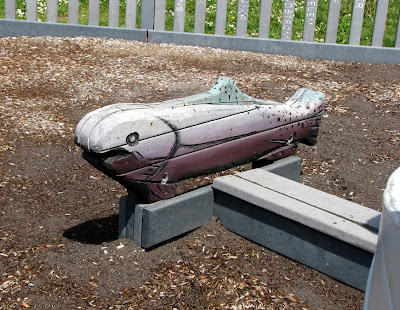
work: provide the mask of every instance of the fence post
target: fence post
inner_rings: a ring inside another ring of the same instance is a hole
[[[176,32],[184,32],[185,17],[186,5],[186,0],[176,0],[174,6],[174,16],[173,31]]]
[[[341,4],[341,0],[330,0],[328,14],[327,24],[327,28],[325,38],[325,43],[336,43],[337,37],[337,33],[339,20]]]
[[[249,1],[247,0],[240,0],[242,1],[238,1],[237,14],[236,32],[236,36],[246,36],[247,32],[248,19]]]
[[[314,38],[315,28],[317,13],[318,4],[318,0],[307,0],[305,12],[305,14],[303,32],[303,41],[312,42],[313,42]]]
[[[8,19],[15,19],[16,17],[16,0],[5,0],[5,18]]]
[[[88,24],[91,26],[98,26],[99,24],[99,13],[100,5],[99,0],[89,0],[89,19]]]
[[[68,24],[78,24],[79,22],[79,1],[77,0],[69,0],[68,3]]]
[[[120,1],[118,0],[109,0],[109,9],[108,26],[111,27],[118,27],[119,25],[119,13]]]
[[[144,0],[146,1],[141,1],[141,15],[140,28],[143,29],[154,29],[154,16],[155,4],[155,0]]]
[[[154,29],[164,31],[165,29],[165,22],[166,16],[165,18],[166,12],[166,0],[155,0],[155,4],[154,23]]]
[[[47,22],[53,23],[57,23],[58,15],[58,0],[47,0]]]
[[[351,20],[351,24],[349,42],[350,45],[359,45],[360,43],[361,35],[365,5],[365,0],[355,0],[353,6],[352,16]]]
[[[383,44],[384,33],[386,24],[387,14],[389,2],[389,0],[379,0],[377,4],[377,8],[374,21],[374,24],[372,40],[372,46],[382,46]]]
[[[37,1],[35,0],[26,0],[26,20],[29,21],[37,21]]]
[[[126,3],[125,22],[125,27],[129,29],[133,29],[136,28],[137,18],[137,0],[127,0]]]
[[[283,40],[291,40],[292,38],[293,23],[295,8],[295,0],[284,0],[283,12],[282,17],[281,38]]]
[[[195,11],[194,31],[194,33],[204,33],[205,31],[205,22],[206,14],[205,16],[206,4],[206,0],[196,0]]]
[[[259,20],[259,24],[258,37],[261,38],[269,38],[270,27],[271,11],[272,4],[272,0],[262,0],[261,4]]]
[[[217,0],[216,16],[215,29],[215,35],[225,35],[225,31],[227,14],[227,0]]]
[[[397,28],[395,43],[395,48],[400,48],[400,12],[399,14]]]

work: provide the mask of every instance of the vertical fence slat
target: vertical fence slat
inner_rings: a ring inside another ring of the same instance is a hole
[[[137,0],[127,0],[126,2],[125,21],[125,27],[131,29],[132,29],[136,28],[137,18]]]
[[[31,21],[37,21],[37,1],[35,0],[26,0],[26,20]]]
[[[156,0],[155,3],[155,9],[154,28],[155,30],[159,30],[164,31],[165,29],[165,24],[166,16],[165,18],[166,10],[166,0]]]
[[[303,41],[310,42],[312,42],[314,39],[315,28],[317,13],[318,4],[318,0],[307,0],[305,12],[304,22],[303,33]]]
[[[237,13],[236,32],[236,36],[246,36],[247,32],[248,19],[249,1],[250,0],[239,0],[238,2]]]
[[[53,23],[57,23],[58,13],[58,0],[47,0],[47,22]]]
[[[100,5],[99,0],[89,0],[89,16],[88,24],[92,26],[98,26],[99,24],[99,13]]]
[[[395,43],[395,48],[400,48],[400,11],[399,14],[397,28]]]
[[[16,17],[16,0],[5,0],[5,18],[8,19],[15,19]]]
[[[145,1],[141,1],[141,14],[140,25],[141,29],[154,29],[154,10],[155,0],[143,0]]]
[[[206,7],[206,0],[196,0],[195,13],[194,29],[194,33],[204,33],[205,29],[205,23],[206,13],[205,15]]]
[[[109,7],[108,26],[113,27],[118,27],[119,25],[119,11],[120,1],[118,0],[109,0]]]
[[[328,43],[336,43],[337,37],[337,33],[339,21],[341,4],[341,0],[330,0],[328,13],[327,26],[325,38],[325,42]]]
[[[259,21],[258,37],[261,38],[269,38],[270,25],[271,15],[272,0],[262,0],[261,3]]]
[[[79,0],[68,0],[68,23],[71,24],[78,24],[79,22]]]
[[[359,45],[360,43],[362,28],[364,11],[365,7],[365,0],[354,0],[350,30],[349,44],[352,45]]]
[[[295,8],[295,0],[284,0],[283,12],[282,17],[281,38],[281,39],[286,40],[291,40],[292,37],[293,23]]]
[[[186,1],[187,0],[175,0],[174,16],[173,31],[178,32],[184,32],[185,15]]]
[[[388,10],[389,0],[379,0],[377,3],[377,8],[374,21],[374,24],[372,40],[372,46],[381,46],[383,45],[383,41],[386,23],[387,15]]]
[[[215,34],[218,35],[225,35],[226,22],[227,14],[227,0],[217,0],[216,16],[215,29]]]

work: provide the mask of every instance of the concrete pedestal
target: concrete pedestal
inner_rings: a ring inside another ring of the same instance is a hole
[[[138,245],[144,248],[151,248],[161,243],[184,234],[202,226],[210,219],[213,214],[214,204],[214,198],[212,186],[206,186],[178,196],[151,204],[137,204],[135,195],[130,193],[120,199],[119,227],[119,238],[126,238],[134,240]],[[264,169],[297,181],[300,180],[300,170],[301,158],[294,156],[280,160],[262,168]]]

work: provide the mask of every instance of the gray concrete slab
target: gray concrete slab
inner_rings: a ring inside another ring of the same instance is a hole
[[[278,192],[242,178],[239,175],[227,176],[215,179],[213,185],[214,189],[233,196],[241,200],[246,201],[257,207],[274,213],[300,223],[315,230],[323,233],[370,252],[374,253],[376,247],[377,237],[377,231],[373,231],[336,214],[334,210],[331,212],[323,209],[324,199],[320,200],[320,207],[308,204],[298,199],[285,195],[284,191],[288,189],[284,184],[286,180],[281,177],[277,179],[282,181]],[[276,176],[276,175],[263,171],[267,177]],[[218,218],[218,213],[214,209],[214,213]]]
[[[311,228],[296,221],[263,208],[257,206],[216,189],[214,193],[215,201],[215,208],[214,212],[224,227],[252,241],[330,276],[360,290],[365,290],[370,266],[373,257],[372,253]]]
[[[142,227],[141,244],[143,248],[148,248],[165,241],[186,233],[204,225],[211,217],[213,213],[213,192],[211,187],[207,186],[170,199],[144,207],[142,213]]]
[[[320,59],[353,62],[398,64],[400,61],[400,48],[394,48],[361,46],[342,44],[334,44],[310,42],[284,40],[229,36],[186,33],[179,33],[168,31],[149,31],[148,41],[154,43],[170,43],[227,49],[265,53],[298,56],[307,59]]]
[[[121,198],[120,206],[119,229],[119,234],[120,238],[126,238],[134,240],[140,246],[144,248],[149,248],[202,226],[209,220],[213,213],[213,191],[210,185],[178,196],[151,204],[136,204],[132,194]]]
[[[278,160],[268,165],[258,168],[267,171],[285,178],[298,182],[302,179],[300,178],[301,172],[301,165],[302,159],[297,156],[290,156],[290,157]],[[253,163],[253,168],[255,168],[254,165]]]
[[[215,179],[213,184],[215,201],[214,214],[226,228],[246,238],[320,271],[361,290],[365,290],[370,264],[376,248],[380,217],[380,213],[340,198],[311,188],[261,169],[255,169],[230,176],[226,176]]]
[[[381,213],[377,211],[338,197],[293,181],[267,172],[260,169],[255,169],[238,174],[238,177],[249,181],[265,188],[271,189],[272,191],[279,192],[289,197],[338,216],[377,232],[379,228]]]
[[[119,222],[118,234],[119,238],[123,238],[134,239],[134,229],[133,231],[134,225],[135,215],[134,213],[136,204],[135,203],[135,195],[128,195],[120,198]]]
[[[133,40],[145,42],[147,41],[147,30],[141,29],[130,29],[82,25],[62,24],[48,23],[11,20],[6,20],[0,19],[0,37],[27,36],[44,36],[67,37],[85,36],[90,37],[103,37]]]

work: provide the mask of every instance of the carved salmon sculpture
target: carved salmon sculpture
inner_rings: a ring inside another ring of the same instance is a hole
[[[294,154],[299,142],[309,145],[315,145],[324,104],[324,97],[322,93],[300,88],[285,104],[255,99],[241,92],[230,78],[222,77],[208,92],[158,103],[146,104],[121,103],[103,107],[89,113],[83,117],[77,126],[75,134],[75,143],[84,149],[83,156],[87,161],[137,195],[140,202],[149,203],[174,196],[178,181],[188,178],[226,169],[245,163],[259,161],[268,162]]]

